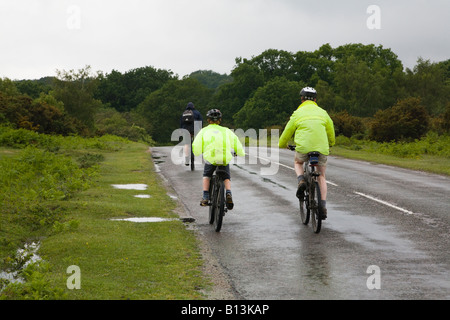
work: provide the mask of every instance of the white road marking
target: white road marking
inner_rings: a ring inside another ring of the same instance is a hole
[[[397,206],[385,201],[379,199],[369,195],[367,195],[363,193],[357,192],[355,191],[354,193],[356,194],[364,197],[382,204],[398,210],[410,215],[414,215],[414,212],[408,210]]]

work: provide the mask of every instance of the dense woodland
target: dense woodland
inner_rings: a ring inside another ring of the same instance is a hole
[[[230,75],[217,73],[209,70],[200,70],[181,78],[170,70],[163,70],[148,66],[134,69],[123,73],[114,70],[109,73],[95,72],[88,66],[78,70],[57,70],[56,75],[34,80],[20,80],[0,79],[0,125],[23,128],[42,133],[89,136],[113,134],[132,139],[161,144],[170,142],[172,131],[178,128],[181,114],[188,102],[192,101],[203,116],[210,108],[219,108],[224,114],[223,123],[231,128],[254,129],[275,128],[282,129],[292,113],[299,106],[299,90],[305,86],[313,86],[318,90],[318,104],[332,115],[337,135],[352,136],[379,141],[405,141],[419,138],[431,130],[441,135],[447,135],[450,129],[450,60],[435,62],[418,58],[416,66],[412,70],[406,69],[392,50],[374,45],[352,44],[332,48],[328,43],[313,52],[300,51],[296,53],[271,49],[251,58],[236,58],[234,67]]]

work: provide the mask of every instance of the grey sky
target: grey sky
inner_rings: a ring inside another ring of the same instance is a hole
[[[333,47],[349,43],[357,43],[381,45],[394,51],[406,67],[413,68],[419,56],[434,61],[450,59],[450,0],[353,0],[341,1],[321,0],[317,1],[291,0],[0,0],[0,76],[15,79],[31,79],[55,75],[55,69],[78,69],[90,64],[93,69],[108,73],[113,69],[123,72],[137,67],[150,66],[163,69],[170,69],[175,73],[183,76],[199,69],[209,69],[221,73],[229,73],[234,66],[236,57],[250,58],[270,48],[291,51],[314,51],[327,42]],[[366,12],[371,4],[380,8],[379,20],[375,20],[374,12]],[[368,29],[367,20],[379,22],[381,29]]]

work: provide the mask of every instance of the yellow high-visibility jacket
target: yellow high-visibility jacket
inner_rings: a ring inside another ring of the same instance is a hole
[[[333,121],[325,110],[321,108],[313,101],[308,100],[301,104],[298,108],[292,115],[279,140],[279,147],[282,148],[286,147],[289,141],[295,133],[294,139],[296,146],[296,151],[305,154],[315,151],[319,152],[325,155],[329,155],[329,147],[335,145],[335,134]]]
[[[217,124],[211,124],[199,131],[192,144],[193,152],[195,156],[202,154],[205,160],[214,165],[225,166],[232,160],[233,156],[231,153],[232,148],[238,156],[246,156],[242,145],[237,136],[229,128],[223,127]]]

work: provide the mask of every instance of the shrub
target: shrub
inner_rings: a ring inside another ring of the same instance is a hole
[[[336,133],[336,135],[343,135],[347,137],[350,137],[356,134],[362,134],[364,131],[364,126],[361,118],[351,115],[345,110],[338,113],[332,114],[330,116],[333,121]]]
[[[380,110],[375,114],[370,126],[370,134],[369,138],[381,142],[420,139],[428,130],[429,126],[429,116],[425,108],[421,103],[420,99],[416,98],[406,98],[408,99],[401,100],[394,106],[385,110]]]

